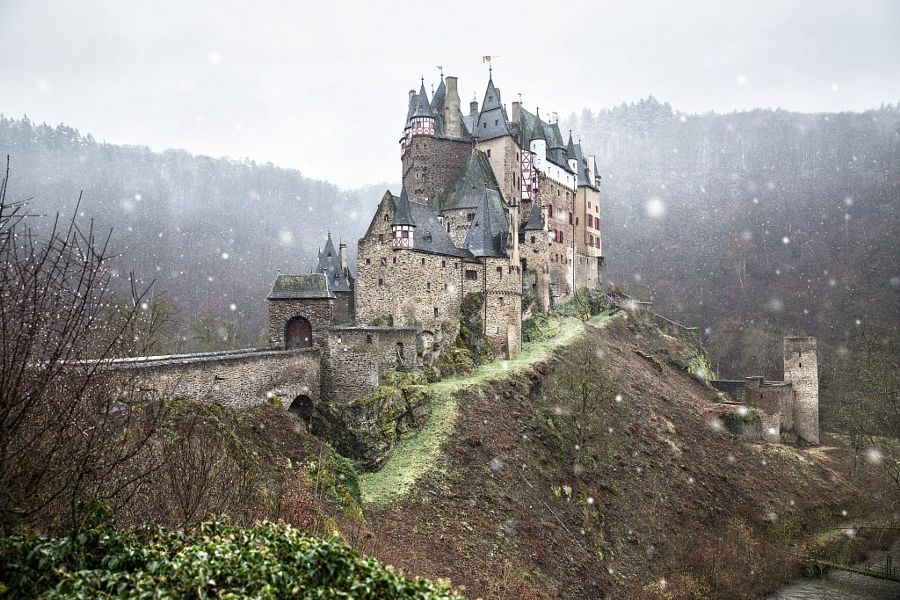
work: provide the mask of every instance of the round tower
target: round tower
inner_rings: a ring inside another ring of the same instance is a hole
[[[797,435],[809,444],[819,444],[818,392],[817,345],[815,337],[789,337],[784,339],[784,380],[792,383],[793,407],[793,428]]]

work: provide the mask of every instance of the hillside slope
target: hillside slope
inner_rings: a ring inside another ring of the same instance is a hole
[[[604,330],[589,327],[585,337],[521,374],[470,388],[457,395],[459,415],[436,466],[408,494],[385,505],[370,505],[366,511],[375,555],[410,574],[450,579],[471,597],[530,598],[592,598],[675,593],[675,597],[742,597],[768,588],[793,573],[794,561],[785,550],[816,526],[841,521],[843,509],[859,514],[865,495],[845,481],[844,450],[826,446],[806,450],[742,443],[716,424],[721,410],[713,406],[714,393],[669,362],[660,350],[660,336],[645,324],[623,319]],[[560,401],[559,387],[589,370],[589,378],[610,382],[582,422],[594,433],[581,448],[572,443],[570,421],[573,408]]]

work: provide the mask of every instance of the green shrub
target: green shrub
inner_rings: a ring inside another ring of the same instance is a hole
[[[260,598],[298,597],[380,599],[462,599],[441,583],[405,579],[374,559],[360,555],[336,538],[320,539],[305,536],[290,526],[265,523],[246,529],[209,521],[189,530],[169,530],[154,528],[125,531],[103,528],[88,530],[72,538],[54,538],[25,533],[0,540],[0,587],[9,597],[76,598],[114,597],[119,598],[247,597]]]
[[[691,347],[670,357],[671,362],[700,382],[705,383],[715,378],[715,373],[710,363],[709,357],[702,349],[695,347]]]
[[[726,429],[735,435],[739,435],[744,431],[745,425],[744,419],[736,413],[727,413],[722,417]]]

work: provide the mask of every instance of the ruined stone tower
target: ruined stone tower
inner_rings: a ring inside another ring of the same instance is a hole
[[[792,383],[794,400],[793,405],[793,427],[798,436],[808,443],[813,444],[819,444],[818,391],[817,346],[815,337],[789,337],[784,339],[784,380]]]

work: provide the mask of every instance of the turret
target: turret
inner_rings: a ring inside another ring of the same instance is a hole
[[[568,166],[573,173],[578,173],[578,163],[576,155],[576,152],[572,136],[572,132],[570,129],[569,133],[569,137],[566,150]]]
[[[349,267],[348,254],[348,247],[346,243],[339,243],[339,249],[340,265],[342,272],[346,273]]]
[[[412,217],[410,203],[405,188],[402,188],[401,195],[396,204],[396,208],[392,225],[392,246],[393,250],[409,249],[414,247],[414,234],[415,224]]]
[[[435,132],[435,117],[424,86],[424,79],[423,77],[419,93],[416,99],[416,105],[411,119],[412,123],[412,136],[433,136]]]

